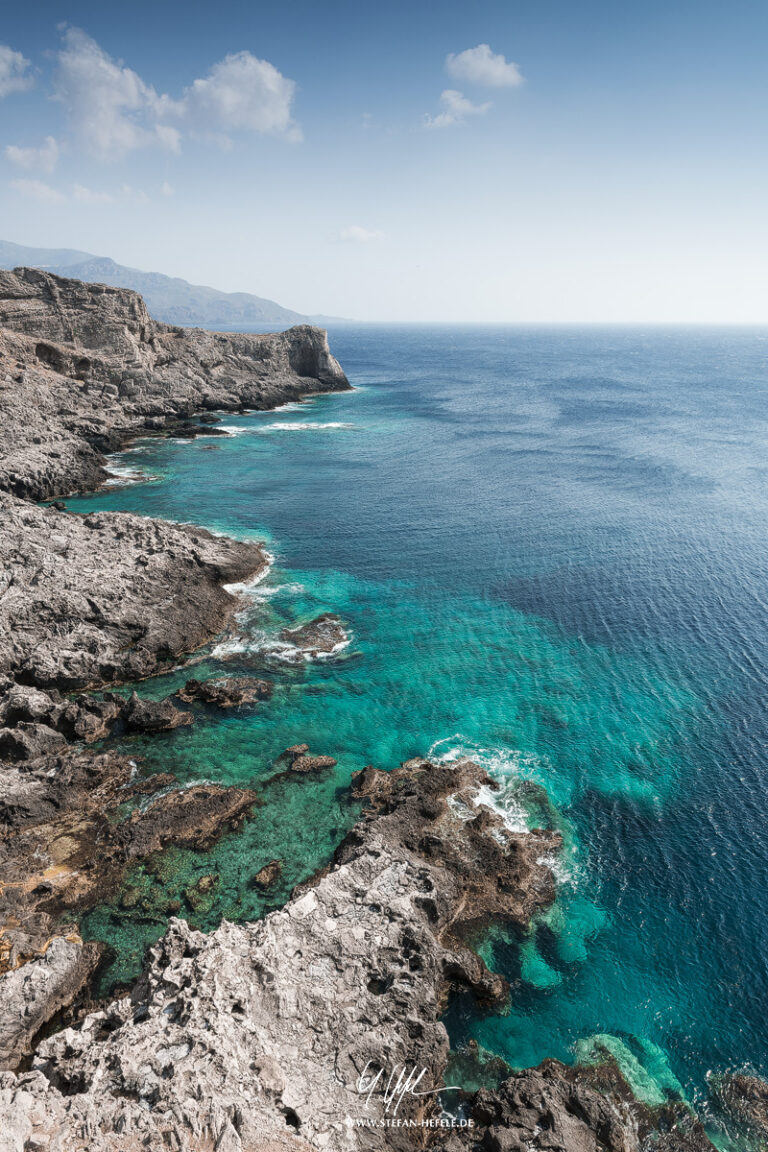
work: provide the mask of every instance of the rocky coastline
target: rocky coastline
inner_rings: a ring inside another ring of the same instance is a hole
[[[207,936],[172,917],[137,986],[109,1003],[90,1005],[53,1027],[86,991],[100,961],[99,946],[81,940],[77,919],[135,863],[172,844],[203,848],[247,818],[260,796],[254,790],[203,784],[180,790],[168,775],[142,776],[127,756],[89,746],[122,726],[151,733],[189,723],[194,707],[264,707],[271,684],[224,677],[204,684],[190,679],[174,700],[149,703],[108,690],[167,669],[225,629],[238,603],[226,586],[257,577],[269,560],[260,545],[224,539],[200,529],[116,512],[82,516],[35,504],[103,483],[105,456],[135,436],[193,430],[200,414],[272,407],[311,393],[350,387],[321,330],[304,326],[273,336],[224,335],[157,324],[136,293],[19,269],[0,273],[0,855],[0,1131],[12,1152],[126,1152],[162,1147],[183,1152],[295,1152],[425,1148],[557,1152],[679,1152],[712,1148],[705,1134],[683,1104],[652,1110],[636,1102],[614,1064],[568,1069],[554,1061],[507,1077],[494,1092],[442,1096],[450,1044],[441,1018],[453,989],[469,989],[482,1004],[503,1006],[511,991],[482,961],[472,945],[490,923],[520,932],[555,896],[550,861],[560,838],[550,831],[511,832],[477,794],[492,783],[471,760],[449,766],[414,760],[388,773],[369,766],[356,775],[351,793],[365,811],[328,866],[259,923],[222,926]],[[282,642],[328,654],[346,640],[337,618],[328,616],[286,633]],[[286,752],[287,771],[311,779],[335,761],[298,744]],[[381,1085],[402,1069],[424,1071],[419,1084],[387,1101]],[[254,880],[267,888],[280,872],[274,860]],[[461,1126],[440,1126],[441,1107],[448,1101]]]

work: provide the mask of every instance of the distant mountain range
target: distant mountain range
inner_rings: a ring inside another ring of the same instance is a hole
[[[182,279],[136,269],[118,264],[111,259],[76,250],[28,247],[0,240],[0,269],[10,269],[20,266],[43,268],[56,274],[85,281],[132,289],[141,293],[153,318],[171,324],[220,330],[232,330],[273,326],[283,328],[302,323],[324,323],[338,321],[339,317],[307,316],[286,308],[271,300],[247,293],[226,293],[207,286],[194,285]]]

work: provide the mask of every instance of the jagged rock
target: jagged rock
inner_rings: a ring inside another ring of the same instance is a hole
[[[188,330],[154,322],[136,292],[60,278],[32,268],[0,273],[0,335],[0,489],[41,500],[78,488],[95,487],[104,477],[102,452],[116,449],[130,435],[175,424],[199,410],[269,408],[312,392],[348,389],[346,376],[330,353],[325,332],[305,324],[274,335],[245,335]]]
[[[29,761],[35,758],[57,750],[66,744],[64,736],[44,724],[23,722],[12,728],[0,728],[0,760],[15,761]]]
[[[309,756],[310,744],[302,743],[287,748],[280,757],[278,761],[288,761],[290,771],[304,774],[333,767],[337,764],[336,760],[329,756]]]
[[[237,607],[237,600],[221,584],[246,579],[264,570],[269,560],[259,545],[231,541],[191,526],[175,525],[127,514],[98,513],[82,517],[33,506],[13,496],[0,496],[0,673],[40,688],[76,689],[112,681],[137,679],[157,671],[219,632]],[[66,548],[50,549],[52,535],[66,540]]]
[[[593,1067],[568,1067],[550,1058],[538,1066],[510,1075],[494,1093],[482,1088],[472,1099],[468,1108],[476,1126],[453,1133],[444,1145],[444,1152],[603,1152],[638,1152],[650,1146],[657,1152],[715,1152],[701,1125],[683,1103],[673,1103],[654,1110],[636,1101],[613,1060]]]
[[[61,917],[76,917],[99,901],[111,900],[127,867],[172,844],[207,851],[222,833],[237,826],[259,800],[254,791],[204,784],[179,789],[173,777],[159,774],[142,779],[135,776],[136,762],[110,751],[97,757],[90,751],[68,747],[64,752],[0,771],[0,819],[4,825],[0,842],[0,873],[3,877],[0,902],[0,973],[41,952]],[[126,819],[123,807],[140,797],[145,798]]]
[[[184,703],[197,701],[225,708],[238,706],[268,699],[273,692],[273,685],[268,681],[251,677],[218,677],[203,681],[192,679],[188,680],[185,685],[177,694]]]
[[[169,731],[178,727],[193,724],[193,714],[177,709],[169,698],[157,701],[143,699],[133,692],[122,713],[125,724],[129,731],[151,733]]]
[[[73,1144],[87,1132],[90,1152],[117,1152],[123,1133],[130,1132],[138,1145],[191,1149],[201,1143],[243,1149],[274,1147],[346,1150],[411,1147],[398,1130],[368,1129],[364,1142],[345,1117],[382,1116],[382,1097],[376,1093],[368,1112],[357,1084],[369,1060],[384,1070],[404,1061],[427,1069],[429,1088],[440,1086],[449,1046],[441,1016],[451,983],[469,978],[482,987],[491,977],[464,941],[477,927],[477,907],[520,923],[554,895],[551,872],[538,860],[560,844],[556,833],[505,833],[500,817],[488,811],[488,820],[460,821],[446,801],[455,790],[467,798],[488,778],[480,767],[467,763],[451,768],[432,765],[380,775],[369,813],[338,851],[334,865],[313,882],[296,891],[286,907],[251,925],[226,924],[206,937],[176,919],[155,949],[145,978],[130,1000],[120,1000],[40,1045],[31,1074],[0,1079],[0,1123],[12,1132],[24,1108]],[[406,1097],[398,1115],[417,1119],[433,1114],[437,1097]],[[427,833],[444,847],[426,857],[418,847]],[[498,977],[497,998],[506,987]]]
[[[250,880],[250,887],[258,889],[266,889],[275,885],[281,877],[282,871],[282,861],[278,860],[273,860],[260,869]]]
[[[14,1069],[32,1050],[32,1043],[44,1024],[63,1008],[69,1006],[90,978],[99,961],[102,947],[95,943],[85,943],[76,936],[69,937],[57,936],[48,942],[43,954],[25,965],[0,974],[0,1069]]]
[[[280,633],[280,641],[294,647],[301,658],[315,658],[333,654],[348,643],[349,637],[340,618],[332,613],[324,613],[312,621],[295,628],[283,629]]]
[[[717,1101],[741,1126],[746,1128],[751,1135],[758,1138],[763,1144],[768,1141],[768,1082],[758,1077],[745,1073],[731,1073],[713,1080],[712,1087]]]

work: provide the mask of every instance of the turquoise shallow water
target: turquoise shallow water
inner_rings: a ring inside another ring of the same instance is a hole
[[[112,979],[135,973],[145,943],[159,935],[172,900],[201,926],[262,913],[328,857],[354,816],[344,794],[350,773],[368,762],[388,767],[413,754],[474,754],[504,786],[498,801],[513,824],[550,822],[566,832],[557,906],[522,940],[493,936],[483,947],[514,985],[510,1013],[482,1018],[464,1001],[453,1006],[448,1022],[456,1043],[470,1035],[518,1067],[552,1056],[585,1059],[597,1042],[612,1049],[648,1099],[679,1090],[706,1109],[707,1072],[746,1067],[767,1074],[768,898],[765,821],[768,798],[766,499],[765,438],[768,342],[763,331],[361,328],[331,332],[332,345],[359,390],[272,413],[222,418],[232,436],[188,443],[152,441],[120,460],[156,478],[69,502],[76,509],[125,508],[267,539],[277,561],[243,617],[243,642],[207,654],[195,672],[267,672],[278,686],[270,704],[227,717],[200,711],[195,727],[128,746],[179,778],[262,784],[265,803],[252,823],[205,856],[170,852],[155,872],[135,874],[128,908],[99,908],[86,928],[118,949]],[[338,612],[352,628],[351,645],[331,661],[293,667],[268,654],[277,630],[326,610]],[[301,738],[340,759],[329,779],[268,783],[278,752]],[[249,877],[276,856],[285,861],[282,885],[266,899],[248,885]],[[214,872],[221,878],[211,894],[190,904],[188,892],[198,876]],[[185,672],[141,687],[158,696],[178,686]]]

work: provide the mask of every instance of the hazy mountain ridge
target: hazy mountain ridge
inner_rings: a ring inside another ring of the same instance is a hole
[[[233,329],[267,325],[290,326],[295,324],[335,319],[331,317],[307,316],[282,306],[274,301],[244,292],[228,293],[206,286],[192,284],[182,279],[120,265],[110,258],[70,249],[34,248],[0,240],[0,268],[9,270],[19,266],[38,267],[57,274],[85,281],[132,289],[142,295],[152,316],[159,321],[178,325],[214,329]]]

